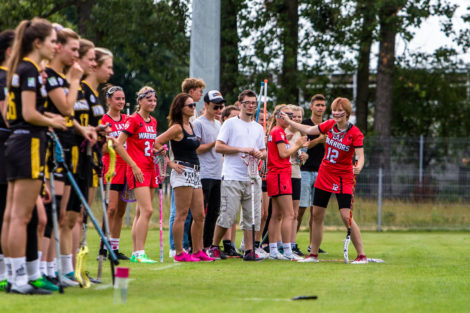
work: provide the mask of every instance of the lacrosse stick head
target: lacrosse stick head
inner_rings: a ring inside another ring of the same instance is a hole
[[[127,182],[126,182],[123,190],[120,195],[121,200],[122,200],[128,203],[135,202],[136,200],[133,190],[130,190],[128,185]]]
[[[159,186],[163,182],[166,176],[167,160],[166,151],[168,151],[168,149],[167,145],[163,145],[162,150],[154,155],[154,162],[156,167],[158,180]]]
[[[251,155],[244,154],[243,156],[242,154],[242,158],[244,162],[247,167],[248,177],[253,180],[257,179],[259,176],[258,172],[259,160]]]
[[[350,234],[349,233],[344,241],[343,251],[344,261],[347,265],[349,262],[349,257],[348,253],[350,241],[351,241],[350,236]]]

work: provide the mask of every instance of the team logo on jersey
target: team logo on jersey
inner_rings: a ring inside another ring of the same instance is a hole
[[[41,75],[38,75],[38,80],[41,85],[43,84],[43,79]]]
[[[334,191],[338,191],[339,187],[337,184],[333,184],[332,189]]]
[[[60,77],[58,79],[59,84],[62,85],[63,85],[64,80]]]
[[[340,133],[333,133],[332,139],[338,141],[342,142],[343,138],[342,134]]]
[[[37,87],[36,86],[36,81],[34,77],[28,77],[27,80],[27,86],[33,88]]]
[[[90,95],[90,102],[93,103],[97,100],[96,99],[94,95]]]
[[[55,77],[52,77],[48,78],[48,80],[49,84],[53,87],[58,86],[58,83],[56,78]]]
[[[101,116],[105,114],[105,113],[104,109],[102,105],[96,105],[92,107],[93,112],[94,116]]]
[[[151,132],[149,133],[155,132],[154,127],[152,126],[147,126],[146,124],[145,128],[147,132]]]
[[[85,100],[80,100],[76,102],[75,101],[74,110],[87,110],[89,109],[88,102]]]
[[[11,83],[13,87],[19,87],[20,85],[20,80],[19,75],[15,73],[12,78],[12,83]]]

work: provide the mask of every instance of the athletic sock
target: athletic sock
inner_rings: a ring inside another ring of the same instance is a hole
[[[235,249],[236,249],[236,245],[235,242],[231,242],[232,247]]]
[[[270,253],[270,255],[274,255],[273,256],[278,254],[278,252],[277,243],[269,243]]]
[[[120,238],[110,238],[110,243],[112,250],[118,250],[119,248],[119,246]]]
[[[279,250],[282,246],[282,241],[278,241],[277,243],[277,247]]]
[[[29,280],[32,281],[36,280],[40,278],[41,278],[40,265],[39,257],[38,259],[31,261],[26,262],[26,266],[28,277]]]
[[[292,252],[291,245],[290,243],[286,243],[284,244],[283,245],[283,249],[284,255],[288,257],[292,256]]]
[[[47,262],[45,261],[40,261],[40,270],[41,274],[47,276]]]
[[[13,274],[13,284],[14,286],[18,286],[20,287],[26,285],[28,282],[28,278],[26,266],[26,258],[25,256],[23,257],[15,258],[11,258],[11,262]]]
[[[135,257],[139,257],[140,255],[145,254],[145,250],[138,250],[132,253]]]
[[[260,241],[255,241],[254,247],[255,249],[260,247]]]
[[[47,276],[48,276],[52,278],[56,277],[55,264],[54,260],[53,262],[47,262]]]
[[[6,269],[5,259],[3,254],[0,254],[0,281],[3,280],[5,280],[7,278]]]
[[[13,278],[13,274],[11,258],[10,257],[6,257],[4,258],[5,262],[7,278],[8,282],[10,282],[12,284],[14,282]]]
[[[68,274],[73,272],[72,254],[67,254],[69,255],[61,255],[61,262],[63,273],[64,274]]]
[[[292,242],[291,244],[291,248],[293,249],[297,248],[297,243],[296,242]]]

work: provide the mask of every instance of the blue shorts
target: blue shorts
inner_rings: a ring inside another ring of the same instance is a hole
[[[307,171],[301,171],[301,191],[299,207],[305,208],[313,205],[314,193],[314,186],[318,173],[319,172]]]

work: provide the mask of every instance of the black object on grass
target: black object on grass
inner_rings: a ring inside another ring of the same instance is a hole
[[[293,297],[292,300],[316,300],[318,297],[315,295],[311,296],[301,296]]]

